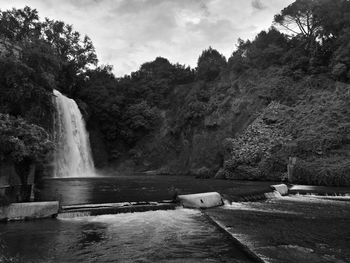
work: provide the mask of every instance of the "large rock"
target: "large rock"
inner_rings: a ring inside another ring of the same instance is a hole
[[[184,195],[180,195],[179,194],[178,199],[182,205],[186,208],[209,208],[223,205],[223,202],[222,198],[220,194],[216,192],[209,192],[207,193],[203,193]]]

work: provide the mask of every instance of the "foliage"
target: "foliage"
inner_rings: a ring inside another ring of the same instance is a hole
[[[349,56],[348,51],[350,19],[350,2],[345,0],[297,0],[284,9],[274,17],[274,26],[267,32],[263,31],[257,35],[253,41],[247,41],[239,40],[236,50],[229,59],[229,68],[238,75],[250,68],[257,68],[264,69],[270,66],[281,65],[285,68],[289,67],[292,71],[298,71],[304,74],[332,73],[334,78],[338,80],[345,81],[349,81]]]
[[[274,16],[274,21],[275,23],[281,26],[294,34],[299,35],[299,34],[308,39],[308,41],[314,41],[320,29],[321,25],[321,17],[316,16],[315,11],[317,6],[320,1],[318,0],[297,0],[282,10],[280,14]]]
[[[0,38],[15,44],[22,48],[24,55],[31,59],[36,58],[36,66],[41,68],[41,70],[48,74],[47,78],[56,80],[57,87],[66,94],[73,95],[80,86],[84,78],[84,74],[89,67],[97,64],[97,58],[94,47],[89,37],[85,36],[82,39],[79,32],[74,31],[72,26],[61,21],[51,20],[46,18],[44,21],[40,21],[37,10],[27,6],[22,9],[15,9],[4,11],[0,11]],[[49,61],[49,67],[46,71],[46,66]],[[38,62],[47,62],[42,64]]]
[[[350,165],[349,156],[333,156],[331,157],[324,157],[306,161],[302,159],[298,159],[296,163],[294,175],[293,180],[299,183],[306,184],[316,185],[337,186],[350,186]]]
[[[20,162],[26,159],[34,161],[39,161],[44,159],[46,154],[52,149],[53,145],[49,139],[48,133],[42,128],[38,126],[33,124],[29,124],[21,118],[16,118],[8,116],[10,115],[0,113],[0,161],[9,160],[16,162]]]
[[[68,64],[72,64],[75,70],[79,73],[83,73],[89,66],[97,64],[97,58],[95,52],[94,47],[90,38],[85,35],[81,40],[80,32],[74,31],[72,25],[68,25],[61,21],[50,20],[46,18],[45,22],[41,23],[42,36],[55,50],[58,55],[62,61]]]
[[[132,143],[134,141],[142,138],[144,134],[146,134],[156,128],[160,117],[159,112],[156,108],[152,108],[148,105],[146,101],[139,102],[141,103],[131,105],[126,108],[124,118],[126,125],[126,133],[128,141]]]
[[[197,78],[202,80],[211,81],[217,78],[226,65],[226,58],[216,50],[210,47],[206,50],[204,50],[198,59],[197,66]]]
[[[342,145],[346,143],[347,137],[350,132],[350,115],[349,94],[348,96],[349,87],[345,85],[337,85],[334,90],[314,92],[296,105],[293,112],[288,120],[290,133],[291,133],[297,146],[293,154],[296,156],[304,158],[308,156],[324,156],[328,154],[333,150],[338,148]]]
[[[13,8],[12,10],[2,11],[0,13],[0,37],[18,42],[30,39],[36,39],[40,36],[41,26],[39,19],[38,13],[35,9],[31,9],[31,8],[27,6],[22,9],[17,9]]]
[[[79,32],[73,30],[73,27],[61,21],[50,20],[46,18],[44,22],[41,25],[41,36],[54,50],[60,62],[60,66],[58,74],[59,79],[58,88],[64,93],[70,95],[74,95],[77,90],[82,85],[82,81],[84,78],[84,74],[88,68],[97,64],[97,58],[93,44],[89,37],[85,35],[82,39]]]
[[[170,96],[175,85],[185,84],[194,81],[194,72],[188,67],[183,66],[179,64],[172,64],[166,59],[159,57],[153,61],[142,64],[138,71],[134,72],[129,76],[121,78],[115,78],[112,72],[112,66],[102,66],[87,71],[88,80],[85,82],[85,86],[78,91],[77,97],[88,104],[91,113],[90,120],[94,122],[99,122],[105,140],[110,143],[110,150],[111,152],[116,150],[113,145],[118,142],[131,147],[139,140],[157,128],[159,124],[161,110],[168,107],[170,103]]]
[[[245,57],[249,64],[263,69],[269,66],[276,65],[282,65],[282,58],[284,54],[289,47],[289,44],[285,35],[282,34],[273,27],[267,32],[263,31],[258,34],[253,42],[249,46],[249,47],[245,53]]]
[[[340,37],[336,41],[338,48],[334,51],[330,66],[332,71],[331,72],[333,76],[334,76],[336,80],[346,81],[350,80],[350,28],[348,27]]]
[[[0,58],[0,112],[4,113],[8,113],[15,116],[21,116],[30,122],[38,124],[48,128],[50,125],[49,119],[51,115],[52,105],[51,99],[52,79],[49,73],[41,72],[39,68],[34,69],[22,61],[16,60],[10,57],[11,58]],[[39,61],[32,57],[30,63],[34,63],[34,60]]]
[[[350,168],[347,161],[349,154],[348,150],[350,129],[350,122],[349,85],[335,84],[331,81],[327,82],[320,77],[305,79],[295,83],[294,86],[304,87],[304,93],[299,93],[299,98],[297,102],[288,107],[272,102],[239,136],[226,139],[224,143],[228,157],[224,166],[229,178],[272,179],[277,181],[286,170],[288,156],[298,157],[300,162],[295,172],[295,182],[312,184],[339,185],[349,185],[349,180],[346,174]],[[339,161],[339,167],[336,166],[337,160]]]

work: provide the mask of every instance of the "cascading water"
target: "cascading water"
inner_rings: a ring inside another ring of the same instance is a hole
[[[81,177],[94,176],[95,174],[93,161],[92,159],[89,138],[82,115],[75,101],[65,96],[58,91],[54,89],[56,113],[54,121],[54,138],[57,145],[54,160],[54,177]]]

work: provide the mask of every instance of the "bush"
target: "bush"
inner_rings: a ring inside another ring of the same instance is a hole
[[[348,157],[334,156],[332,157],[315,159],[313,160],[306,160],[298,159],[295,168],[293,176],[293,182],[305,184],[317,185],[336,186],[350,186],[350,161]]]
[[[227,177],[228,179],[243,180],[261,180],[261,173],[259,169],[255,167],[248,165],[240,165],[236,167],[233,173],[229,173]]]
[[[270,155],[265,158],[259,163],[258,167],[261,173],[262,178],[266,179],[267,180],[277,180],[277,181],[281,179],[283,172],[284,174],[287,170],[287,159],[285,155],[284,157],[280,150],[280,152],[273,154]]]

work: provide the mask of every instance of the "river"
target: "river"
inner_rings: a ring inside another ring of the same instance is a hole
[[[251,262],[240,250],[236,248],[232,241],[215,226],[199,211],[180,208],[175,210],[146,212],[56,219],[46,219],[24,222],[10,222],[0,224],[0,262],[24,262],[28,263],[67,262],[213,262]],[[200,192],[218,189],[240,189],[240,184],[219,180],[197,180],[192,177],[135,175],[133,176],[46,179],[40,184],[37,193],[40,200],[47,200],[60,198],[64,205],[75,204],[117,202],[132,201],[157,201],[165,199],[171,199],[175,191],[184,192]],[[250,182],[241,182],[248,185]]]

